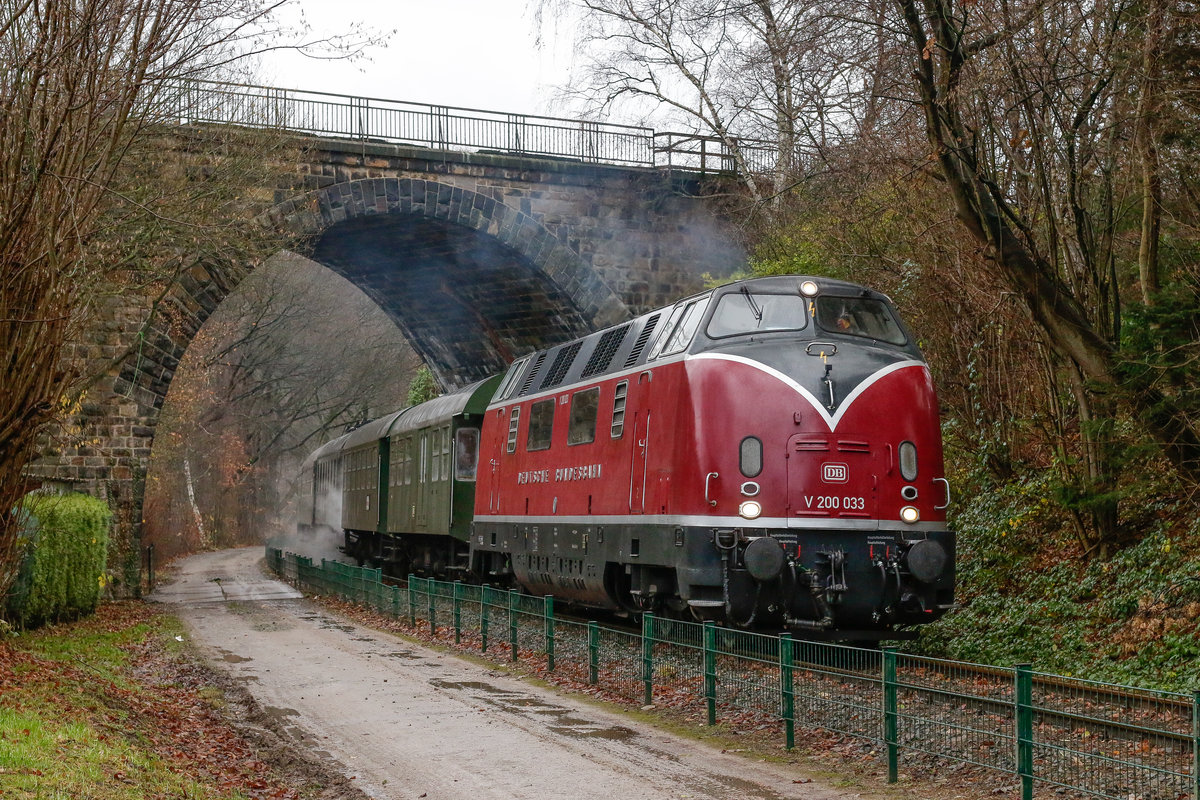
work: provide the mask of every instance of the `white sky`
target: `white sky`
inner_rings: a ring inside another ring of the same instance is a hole
[[[370,49],[368,59],[355,62],[316,60],[286,51],[266,57],[261,69],[261,82],[279,87],[506,112],[573,116],[553,107],[554,85],[565,83],[572,59],[573,29],[568,25],[551,23],[546,33],[547,42],[540,48],[535,46],[535,30],[531,0],[299,0],[295,0],[315,34],[343,31],[353,22],[364,23],[378,32],[389,32],[386,47]]]

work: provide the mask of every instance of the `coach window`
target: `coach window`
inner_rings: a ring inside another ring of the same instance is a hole
[[[442,433],[436,427],[430,433],[430,481],[437,481],[442,479],[442,474],[438,468],[443,464],[438,457],[438,453],[442,451]]]
[[[420,438],[420,460],[418,472],[418,483],[423,484],[428,482],[429,478],[429,438],[427,433],[423,433]]]
[[[474,481],[476,478],[478,458],[479,436],[479,430],[475,428],[461,428],[456,432],[455,455],[455,476],[458,481]]]
[[[442,464],[442,480],[449,480],[451,476],[451,434],[449,426],[442,428],[442,445],[440,457]]]
[[[568,445],[575,445],[593,442],[595,438],[595,434],[599,403],[599,387],[577,392],[572,396],[568,437]]]
[[[527,439],[527,451],[533,451],[544,450],[550,448],[551,442],[556,399],[554,397],[534,403],[530,409],[529,425]]]

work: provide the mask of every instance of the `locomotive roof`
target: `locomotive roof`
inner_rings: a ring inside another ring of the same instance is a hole
[[[312,453],[305,461],[305,466],[334,454],[370,443],[386,437],[427,426],[465,411],[481,413],[495,388],[500,376],[493,376],[452,393],[444,395],[417,406],[408,407],[370,421],[352,431],[326,443]]]
[[[496,404],[594,378],[599,379],[607,374],[635,369],[645,363],[673,308],[696,297],[739,290],[743,287],[757,292],[801,294],[800,285],[806,281],[815,282],[821,294],[865,296],[891,303],[885,295],[858,284],[822,277],[790,275],[754,278],[733,282],[694,294],[620,324],[598,331],[587,336],[532,353],[513,362],[492,401]]]
[[[392,417],[391,422],[381,435],[392,436],[440,422],[465,411],[479,413],[485,410],[487,402],[500,378],[498,375],[470,385],[456,392],[439,397],[417,406],[407,408]]]

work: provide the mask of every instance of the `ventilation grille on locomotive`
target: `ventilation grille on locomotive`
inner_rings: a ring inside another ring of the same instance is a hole
[[[612,329],[604,333],[584,368],[581,374],[581,378],[587,378],[605,372],[623,341],[631,325],[627,324],[619,328]]]
[[[653,332],[661,314],[653,314],[647,321],[643,329],[635,342],[634,346],[624,364],[624,368],[629,368],[635,364],[643,351]]]
[[[563,347],[558,353],[541,385],[541,389],[551,388],[562,383],[582,345],[581,339]]]
[[[524,382],[519,393],[520,396],[527,394],[532,385],[534,380],[546,357],[546,352],[539,353]]]

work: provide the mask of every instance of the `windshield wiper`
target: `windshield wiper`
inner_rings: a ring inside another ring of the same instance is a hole
[[[763,311],[759,305],[757,304],[752,295],[746,286],[742,286],[740,290],[747,300],[748,303],[757,322],[761,323],[763,316]]]

